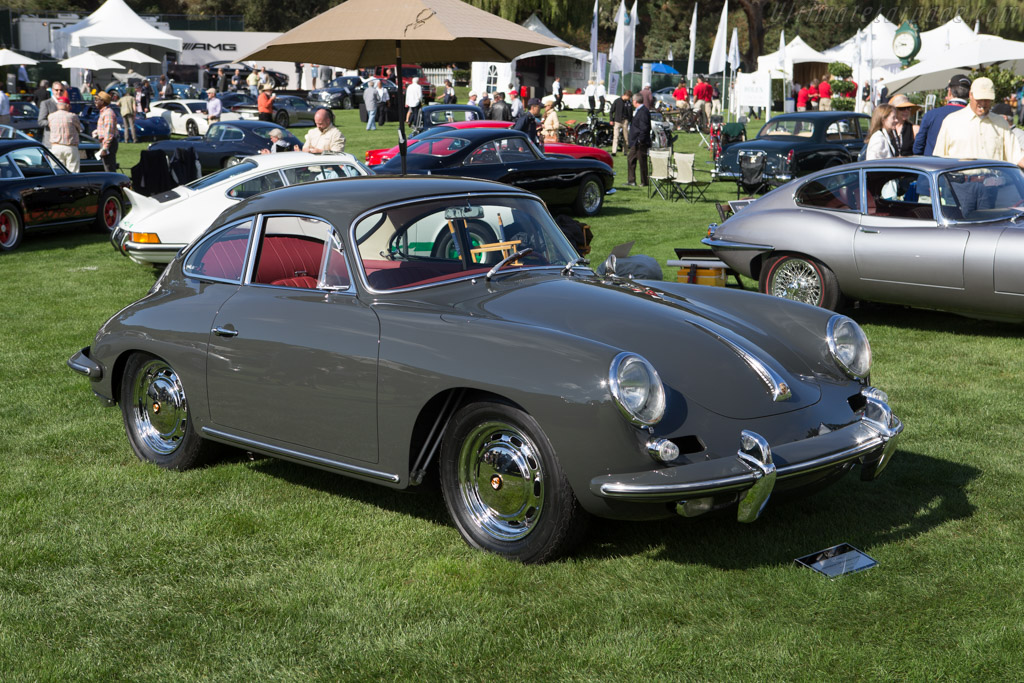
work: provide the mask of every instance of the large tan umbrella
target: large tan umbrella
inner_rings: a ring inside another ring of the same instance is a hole
[[[529,51],[551,47],[568,47],[564,42],[547,37],[457,0],[348,0],[271,41],[243,59],[322,63],[350,69],[395,63],[400,75],[403,57],[414,62],[479,61],[508,62]],[[403,117],[399,117],[399,140],[403,174],[405,170],[405,134]],[[398,76],[399,101],[402,101],[402,79]]]

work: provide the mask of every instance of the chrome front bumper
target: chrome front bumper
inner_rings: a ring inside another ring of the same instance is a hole
[[[744,430],[740,436],[740,447],[735,457],[725,457],[691,464],[633,473],[605,475],[591,479],[591,491],[599,497],[647,503],[676,502],[676,511],[683,516],[694,516],[710,509],[714,495],[734,493],[741,497],[736,519],[742,522],[753,522],[759,517],[777,482],[854,462],[862,464],[861,479],[867,481],[877,478],[891,460],[903,425],[883,400],[869,388],[864,392],[866,400],[863,417],[850,425],[819,436],[772,447],[756,433]]]
[[[727,180],[740,181],[742,178],[742,174],[734,171],[713,169],[711,172],[713,181]],[[766,172],[763,177],[775,184],[781,185],[793,179],[793,176],[789,174],[776,174]]]
[[[186,244],[139,243],[129,240],[130,232],[118,227],[111,232],[110,240],[113,247],[123,255],[140,264],[165,264],[170,262]]]
[[[89,356],[91,347],[84,347],[73,355],[67,362],[68,367],[75,372],[87,377],[92,381],[93,392],[97,399],[106,407],[113,407],[117,403],[112,399],[95,392],[96,383],[103,378],[104,372],[103,367]]]

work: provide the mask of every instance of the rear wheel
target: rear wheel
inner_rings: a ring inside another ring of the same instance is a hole
[[[432,258],[459,259],[459,249],[456,241],[450,231],[446,229],[436,238],[431,254]],[[473,248],[496,241],[494,234],[485,224],[477,221],[470,221],[467,226],[467,234],[472,249]]]
[[[166,469],[183,470],[195,467],[203,463],[211,447],[209,443],[199,437],[191,421],[184,387],[175,371],[166,361],[146,353],[136,353],[129,358],[122,378],[120,400],[124,424],[132,449],[140,460],[152,463]]]
[[[837,309],[841,296],[841,292],[837,279],[831,270],[817,261],[808,257],[793,255],[782,255],[769,260],[762,272],[759,285],[762,292],[775,296],[813,305],[832,310]]]
[[[341,99],[340,106],[341,109],[348,110],[353,108],[353,100],[350,96],[346,96]]]
[[[290,119],[289,115],[287,111],[281,110],[275,116],[275,122],[280,126],[287,128],[290,123]]]
[[[603,205],[604,197],[604,188],[600,179],[595,174],[589,174],[584,177],[579,189],[575,207],[577,214],[589,217],[594,216],[599,213]]]
[[[24,235],[24,228],[20,214],[16,208],[10,205],[0,205],[0,249],[7,251],[15,249],[20,245]]]
[[[191,137],[195,137],[200,135],[198,125],[195,120],[189,119],[186,123],[186,131],[187,135]]]
[[[108,190],[100,197],[95,226],[97,230],[109,232],[114,230],[124,215],[123,204],[123,199],[120,193],[115,190]]]
[[[553,560],[569,551],[585,531],[587,516],[577,500],[554,454],[554,450],[540,426],[531,416],[515,407],[495,402],[483,402],[465,406],[455,414],[445,434],[441,452],[440,469],[442,490],[447,508],[462,537],[472,547],[526,563],[539,563]]]

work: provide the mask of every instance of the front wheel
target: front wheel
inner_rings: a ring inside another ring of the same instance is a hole
[[[579,189],[575,207],[577,214],[589,217],[594,216],[599,213],[603,205],[604,197],[604,188],[602,182],[596,175],[590,174],[584,177]]]
[[[290,125],[290,119],[289,115],[287,111],[281,110],[276,114],[275,118],[275,122],[280,126],[286,128]]]
[[[813,259],[807,257],[792,255],[783,255],[771,259],[763,270],[759,284],[761,291],[771,295],[834,310],[838,307],[841,295],[839,284],[834,274],[829,268]]]
[[[20,244],[24,235],[24,228],[20,214],[16,208],[10,205],[2,205],[0,208],[0,250],[9,251],[16,249]]]
[[[340,108],[345,110],[349,110],[353,108],[353,99],[347,96],[342,98],[340,104]]]
[[[564,555],[583,535],[587,519],[554,455],[553,448],[537,422],[522,410],[502,403],[484,402],[465,406],[456,413],[445,433],[440,462],[442,490],[447,508],[462,537],[472,547],[526,563],[542,563]]]
[[[115,190],[107,190],[101,197],[99,201],[95,226],[97,230],[105,232],[110,232],[114,230],[121,220],[124,214],[122,194]]]
[[[122,377],[120,399],[123,420],[131,447],[139,459],[172,470],[185,470],[202,464],[209,451],[209,443],[198,436],[191,421],[185,390],[178,375],[167,361],[145,353],[135,353],[129,358]]]
[[[187,136],[196,137],[200,135],[200,134],[197,122],[191,119],[186,122],[186,130]]]

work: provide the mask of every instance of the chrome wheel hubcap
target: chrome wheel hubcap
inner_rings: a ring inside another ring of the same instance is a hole
[[[816,270],[808,262],[798,259],[790,259],[778,266],[773,275],[768,293],[774,296],[793,300],[814,305],[818,305],[822,298],[822,282]]]
[[[478,527],[493,538],[504,541],[517,541],[530,533],[540,518],[544,495],[544,482],[540,456],[535,446],[520,430],[504,422],[493,421],[477,425],[464,441],[459,458],[459,484],[463,503]]]
[[[600,204],[601,198],[601,191],[596,182],[588,182],[584,188],[584,206],[588,213],[596,211]]]
[[[185,434],[187,422],[187,404],[184,390],[175,372],[164,361],[154,360],[145,364],[136,377],[132,392],[131,403],[136,433],[143,443],[158,454],[167,455],[175,451]]]

